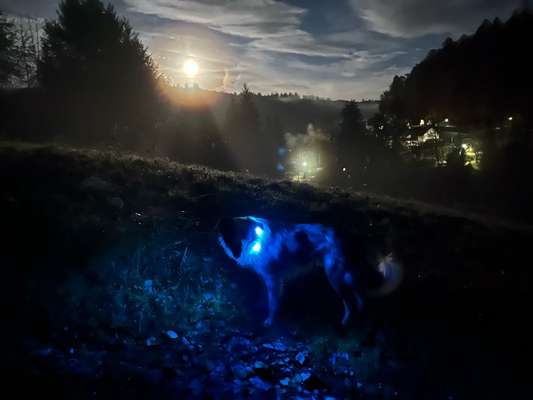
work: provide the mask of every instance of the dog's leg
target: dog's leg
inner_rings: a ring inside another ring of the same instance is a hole
[[[268,297],[268,317],[264,322],[264,326],[267,327],[271,326],[277,310],[279,304],[279,300],[281,296],[281,292],[282,284],[280,279],[274,278],[270,276],[262,276],[266,286]]]
[[[356,302],[357,308],[360,314],[363,310],[364,306],[364,302],[362,297],[354,290],[353,292]]]
[[[350,317],[352,310],[355,306],[355,310],[360,313],[363,311],[363,306],[364,306],[362,297],[354,290],[350,287],[342,287],[339,294],[343,301],[344,309],[344,313],[342,321],[342,325],[346,325]]]
[[[346,325],[349,319],[350,315],[350,309],[349,302],[343,295],[341,288],[341,284],[343,268],[337,263],[331,264],[324,263],[326,275],[330,284],[340,298],[342,299],[344,308],[344,314],[342,320],[342,325]]]
[[[347,300],[343,299],[344,310],[344,314],[342,320],[342,325],[346,325],[349,319],[350,315],[350,309]]]
[[[353,275],[347,272],[342,261],[340,260],[335,260],[335,262],[328,262],[326,258],[324,264],[326,275],[330,284],[342,300],[344,308],[343,318],[341,322],[343,326],[348,323],[353,305],[354,301],[355,302],[359,310],[362,305],[362,300],[358,294],[353,289]]]

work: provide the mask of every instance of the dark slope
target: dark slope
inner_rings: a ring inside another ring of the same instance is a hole
[[[300,396],[306,398],[508,398],[530,389],[523,363],[530,360],[528,309],[530,274],[528,251],[533,235],[530,229],[393,200],[272,181],[105,152],[3,144],[0,148],[0,214],[4,235],[0,263],[3,267],[10,351],[4,361],[24,392],[50,392],[70,398],[106,397],[265,398]],[[255,276],[233,269],[220,253],[212,230],[220,216],[250,214],[296,222],[320,222],[332,226],[345,238],[376,253],[394,252],[404,268],[404,283],[392,296],[370,300],[366,309],[347,330],[337,327],[342,309],[319,274],[288,287],[278,325],[268,332],[258,327],[265,311],[263,290]],[[175,340],[166,333],[169,329],[177,334]]]

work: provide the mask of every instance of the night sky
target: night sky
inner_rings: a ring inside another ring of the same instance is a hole
[[[508,18],[514,9],[523,4],[521,0],[449,0],[436,2],[425,0],[285,0],[281,1],[267,0],[111,0],[118,12],[128,18],[164,73],[176,83],[183,84],[186,80],[180,67],[186,58],[193,57],[200,65],[200,72],[195,81],[203,88],[232,92],[239,90],[246,81],[252,90],[264,92],[287,91],[346,99],[377,98],[389,84],[394,75],[407,73],[432,48],[439,47],[446,37],[458,38],[463,33],[472,33],[485,18]],[[0,7],[6,14],[50,18],[54,17],[58,0],[0,0]]]

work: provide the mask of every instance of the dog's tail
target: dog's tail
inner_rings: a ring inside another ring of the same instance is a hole
[[[397,289],[401,284],[403,277],[403,269],[400,263],[394,258],[392,254],[388,254],[388,255],[379,259],[377,266],[377,271],[381,277],[381,284],[377,288],[368,290],[367,294],[371,297],[378,297],[388,295]]]

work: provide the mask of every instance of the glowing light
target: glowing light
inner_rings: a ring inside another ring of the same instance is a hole
[[[507,118],[509,119],[507,120],[512,121],[513,119],[513,117],[511,116]]]
[[[425,125],[425,121],[426,120],[422,119],[420,120],[420,124],[418,125],[423,126]]]
[[[260,252],[262,247],[260,242],[257,242],[252,246],[251,251],[252,253],[256,253],[256,254]]]
[[[187,77],[192,79],[193,78],[197,75],[199,71],[199,67],[197,62],[192,59],[187,59],[184,63],[182,68],[184,73]]]
[[[307,163],[305,160],[302,164],[302,165],[304,168],[307,167]]]
[[[445,123],[449,123],[449,118],[445,118],[444,121]]]
[[[260,237],[262,236],[264,232],[262,228],[258,226],[255,229],[255,231],[256,235]]]
[[[346,167],[343,167],[342,170],[344,172],[346,172]]]

